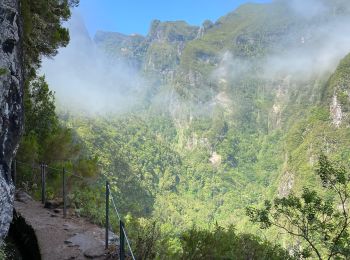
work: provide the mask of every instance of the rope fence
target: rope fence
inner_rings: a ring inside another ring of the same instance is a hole
[[[52,167],[44,163],[37,164],[33,162],[31,163],[22,162],[14,159],[12,169],[12,177],[14,185],[16,185],[17,173],[17,164],[24,165],[40,171],[41,181],[41,200],[42,204],[46,204],[46,184],[47,170],[53,171],[57,173],[61,173],[62,181],[62,187],[63,209],[63,218],[67,217],[67,177],[71,176],[79,179],[88,181],[88,179],[78,175],[71,171],[67,171],[65,167],[59,168]],[[121,260],[125,260],[125,241],[129,251],[130,255],[133,260],[137,260],[136,259],[132,250],[130,241],[125,228],[125,224],[122,220],[121,215],[118,210],[115,201],[109,182],[106,177],[105,206],[106,213],[105,216],[105,248],[108,249],[109,247],[109,220],[110,214],[109,210],[110,202],[111,201],[115,213],[119,221],[119,236],[120,240],[119,253],[119,257]]]

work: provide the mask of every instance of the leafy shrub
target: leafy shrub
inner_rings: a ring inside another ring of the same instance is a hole
[[[182,234],[181,241],[183,252],[179,258],[182,259],[238,259],[258,259],[260,260],[267,259],[271,260],[276,259],[293,259],[288,253],[288,252],[277,245],[274,245],[255,236],[250,234],[236,234],[233,225],[226,229],[217,225],[216,225],[214,231],[198,229],[194,227],[190,230]]]
[[[69,196],[69,200],[71,205],[75,210],[75,212],[81,216],[87,217],[93,222],[101,225],[105,223],[105,191],[99,187],[92,186],[83,188],[75,186]]]

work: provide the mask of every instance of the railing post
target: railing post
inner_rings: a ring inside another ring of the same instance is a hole
[[[120,219],[120,243],[119,254],[120,260],[124,260],[125,258],[125,237],[124,228],[124,224]]]
[[[47,165],[43,164],[43,169],[44,183],[44,205],[46,201],[46,169]]]
[[[108,249],[109,235],[109,183],[110,182],[106,181],[106,209],[105,207],[106,213],[105,211],[106,216],[105,231],[105,248]]]
[[[31,174],[32,172],[32,179],[33,183],[36,183],[37,179],[36,178],[36,173],[34,168],[35,166],[34,165],[34,161],[32,161],[31,170],[32,170]]]
[[[43,205],[45,200],[44,195],[44,176],[43,167],[43,163],[40,164],[41,181],[41,197],[42,203]]]
[[[46,198],[46,168],[45,170],[46,166],[46,165],[42,163],[40,169],[41,167],[41,171],[42,187],[42,204],[45,204]]]
[[[63,204],[63,217],[66,218],[66,205],[67,207],[66,200],[66,186],[65,169],[63,166],[62,177],[62,188]]]

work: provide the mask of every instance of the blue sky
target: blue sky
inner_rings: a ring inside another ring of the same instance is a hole
[[[200,25],[204,20],[209,19],[213,21],[233,10],[244,2],[269,2],[269,0],[179,0],[80,0],[79,12],[84,19],[90,35],[93,36],[97,30],[114,31],[129,34],[136,33],[145,35],[148,31],[151,21],[157,19],[163,21],[184,20],[193,25]]]

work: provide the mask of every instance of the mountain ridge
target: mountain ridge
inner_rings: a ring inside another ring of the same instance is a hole
[[[166,22],[154,21],[147,36],[127,36],[116,33],[100,33],[94,38],[99,48],[110,54],[112,59],[124,59],[134,66],[150,86],[144,106],[139,110],[132,110],[120,115],[104,117],[81,117],[72,115],[66,119],[82,139],[91,156],[101,157],[101,165],[109,172],[115,173],[111,178],[121,201],[123,213],[153,219],[161,223],[162,229],[174,234],[195,224],[204,227],[210,222],[217,221],[224,226],[235,225],[239,231],[258,232],[246,216],[245,209],[246,205],[261,205],[265,200],[301,192],[304,186],[319,188],[314,173],[319,153],[323,152],[336,161],[349,162],[350,150],[349,122],[350,82],[348,78],[350,45],[347,10],[341,8],[346,1],[317,1],[320,5],[331,6],[318,12],[298,9],[298,1],[279,0],[268,4],[248,4],[213,22],[207,21],[200,27],[193,27],[184,22]],[[277,230],[265,232],[273,241],[278,235]],[[283,237],[286,246],[297,242],[287,237]],[[124,186],[132,188],[133,194],[125,193]]]

